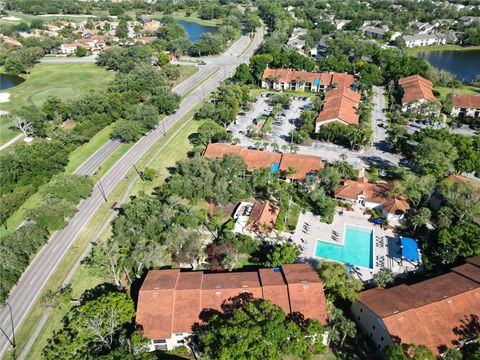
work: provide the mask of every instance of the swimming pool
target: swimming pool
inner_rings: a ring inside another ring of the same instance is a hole
[[[370,229],[357,227],[346,225],[345,228],[344,244],[336,244],[319,240],[317,242],[315,252],[315,256],[326,259],[369,268],[373,268],[373,230]]]

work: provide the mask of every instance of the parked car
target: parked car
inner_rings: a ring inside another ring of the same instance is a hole
[[[199,65],[204,65],[208,64],[204,61],[201,61],[200,63],[199,61]]]

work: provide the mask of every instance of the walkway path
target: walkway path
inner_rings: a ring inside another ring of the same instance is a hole
[[[18,134],[18,135],[11,139],[7,142],[0,146],[0,151],[4,150],[6,148],[16,142],[24,137],[24,135],[22,134]]]

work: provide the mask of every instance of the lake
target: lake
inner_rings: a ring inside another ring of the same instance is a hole
[[[191,22],[183,20],[178,20],[178,23],[183,26],[187,33],[189,38],[192,42],[195,42],[199,40],[202,34],[207,33],[215,33],[219,30],[218,29],[217,27],[201,25],[195,22]]]
[[[4,90],[15,86],[18,85],[24,81],[26,80],[18,76],[4,74],[0,74],[0,90]]]
[[[475,76],[480,74],[480,50],[473,50],[457,51],[445,50],[443,51],[431,51],[419,52],[416,56],[426,60],[436,68],[451,72],[455,77],[458,80],[466,82],[472,82],[475,78]]]

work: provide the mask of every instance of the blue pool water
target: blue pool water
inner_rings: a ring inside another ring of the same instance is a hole
[[[373,230],[346,225],[344,244],[340,245],[317,240],[315,256],[326,259],[369,268],[373,268]]]

